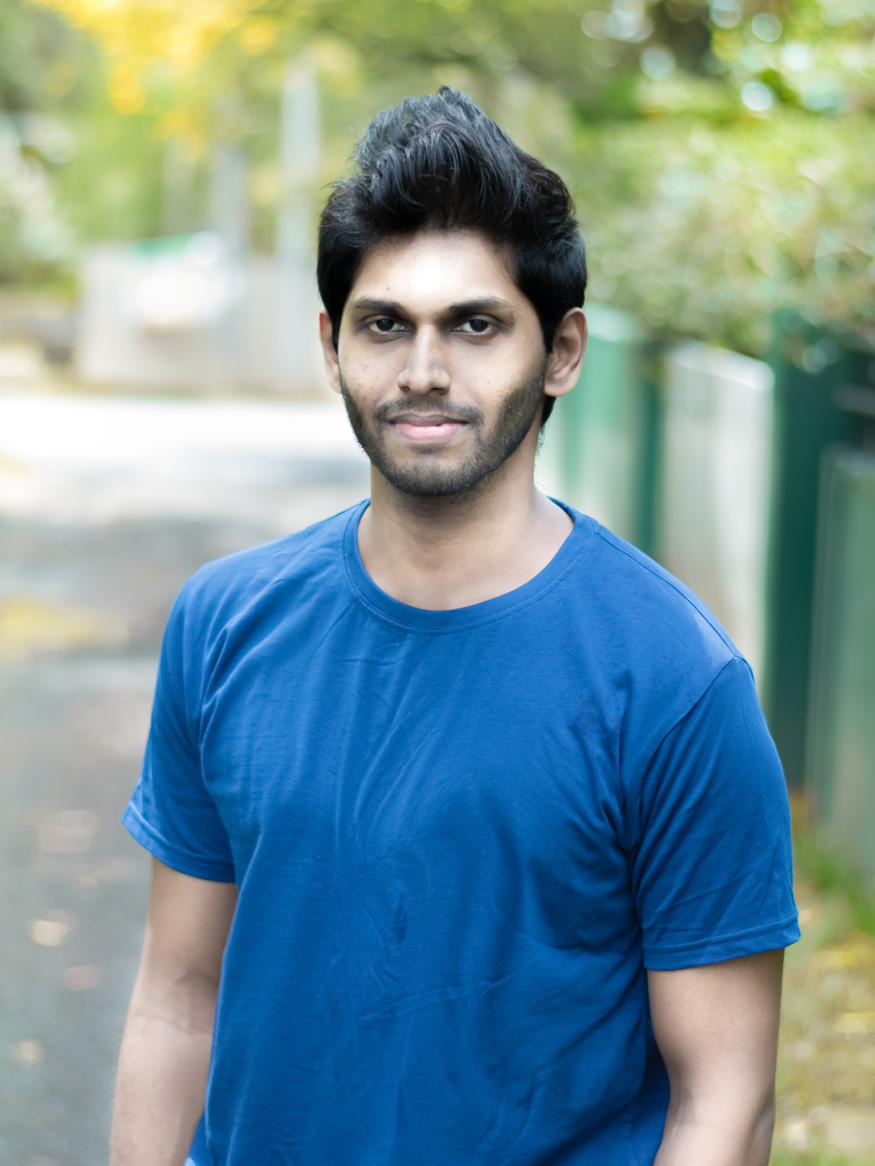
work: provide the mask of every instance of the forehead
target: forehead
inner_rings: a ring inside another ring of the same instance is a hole
[[[430,312],[452,303],[490,297],[500,297],[520,307],[528,302],[515,284],[510,271],[510,257],[507,249],[478,233],[461,231],[429,231],[382,241],[367,252],[351,289],[348,302],[362,297],[396,301],[412,311]]]

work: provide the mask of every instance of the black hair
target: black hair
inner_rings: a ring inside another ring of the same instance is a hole
[[[465,94],[445,86],[436,93],[407,99],[374,117],[355,147],[353,175],[335,182],[320,219],[317,270],[318,288],[332,327],[333,344],[337,347],[342,311],[366,252],[380,241],[425,230],[467,229],[481,232],[508,250],[512,277],[538,314],[546,353],[552,350],[556,326],[570,308],[583,305],[587,278],[585,250],[569,191],[560,177],[523,150]],[[550,415],[556,398],[545,396],[541,426]]]

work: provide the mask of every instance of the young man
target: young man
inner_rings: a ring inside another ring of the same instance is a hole
[[[446,89],[378,115],[358,146],[358,172],[335,187],[321,220],[318,267],[326,370],[372,463],[371,498],[303,531],[205,565],[184,585],[167,622],[143,773],[122,821],[155,858],[145,947],[120,1053],[111,1166],[205,1166],[765,1166],[770,1151],[782,949],[797,939],[786,788],[745,661],[700,601],[664,570],[582,513],[534,489],[533,468],[540,427],[555,400],[576,385],[585,348],[585,257],[568,192],[558,177],[522,152],[462,94]]]

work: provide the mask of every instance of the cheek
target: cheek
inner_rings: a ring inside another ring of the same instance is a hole
[[[466,383],[478,392],[488,396],[495,392],[504,392],[523,382],[529,376],[532,362],[531,352],[522,346],[510,345],[495,346],[491,351],[478,352],[458,370],[457,383],[461,385]]]
[[[373,371],[372,362],[359,360],[353,355],[345,354],[340,363],[340,370],[344,381],[351,391],[358,396],[366,395],[373,382]]]
[[[354,346],[350,346],[340,362],[343,375],[346,382],[352,389],[366,392],[374,390],[378,391],[388,383],[392,384],[400,371],[403,361],[398,352],[381,354],[372,351],[364,352],[357,351]]]

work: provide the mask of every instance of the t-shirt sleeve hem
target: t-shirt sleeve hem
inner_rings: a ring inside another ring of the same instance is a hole
[[[233,866],[222,860],[194,854],[182,848],[170,844],[145,820],[135,805],[131,802],[126,807],[121,817],[121,823],[132,837],[136,841],[167,866],[182,873],[199,878],[222,882],[236,882],[236,873]]]
[[[796,912],[783,919],[757,928],[678,945],[662,947],[644,947],[644,965],[649,970],[673,970],[701,966],[788,947],[798,941],[801,936]]]

